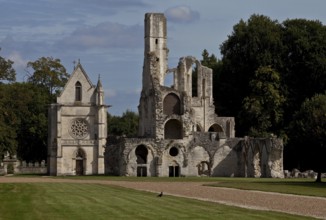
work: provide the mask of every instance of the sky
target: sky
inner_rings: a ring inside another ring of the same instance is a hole
[[[31,70],[26,67],[27,62],[36,60],[42,57],[51,57],[60,59],[70,75],[74,69],[74,61],[79,61],[95,86],[100,76],[105,93],[105,104],[113,106],[109,108],[109,113],[113,115],[120,115],[127,110],[138,112],[139,99],[142,86],[142,70],[144,55],[144,17],[145,13],[153,12],[164,13],[167,18],[167,42],[169,50],[169,68],[175,68],[180,57],[191,55],[200,60],[204,49],[220,58],[219,46],[232,34],[233,26],[238,23],[241,19],[246,20],[253,14],[264,15],[281,22],[287,19],[301,18],[321,21],[325,26],[326,22],[326,0],[217,0],[57,0],[0,0],[0,56],[13,61],[16,72],[17,81],[26,81],[27,75]]]

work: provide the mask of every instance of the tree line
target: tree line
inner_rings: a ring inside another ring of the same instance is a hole
[[[290,19],[280,22],[263,15],[254,14],[247,21],[241,20],[234,25],[232,32],[220,46],[221,58],[217,59],[215,55],[203,50],[201,63],[213,69],[213,92],[217,114],[221,116],[230,116],[236,119],[236,136],[269,137],[273,135],[283,138],[285,144],[284,157],[285,169],[299,168],[306,169],[325,167],[321,162],[320,155],[325,155],[326,117],[325,103],[326,77],[326,27],[319,21],[300,19]],[[55,59],[51,57],[43,57],[27,64],[27,82],[16,82],[13,62],[0,56],[0,159],[5,151],[16,154],[21,159],[32,161],[46,159],[47,129],[47,105],[56,101],[56,96],[65,84],[69,76],[59,59]],[[136,113],[127,110],[122,116],[112,116],[108,114],[108,135],[124,135],[130,137],[137,135],[138,117]]]
[[[266,16],[254,14],[246,21],[242,20],[234,26],[232,32],[220,47],[221,59],[217,59],[215,55],[203,50],[202,64],[211,67],[214,73],[214,97],[217,114],[224,116],[236,116],[236,136],[268,137],[275,134],[283,139],[285,144],[284,157],[284,166],[288,169],[297,168],[303,170],[307,169],[326,170],[326,164],[322,162],[321,155],[325,155],[326,126],[326,27],[319,21],[300,19],[288,19],[281,23]]]

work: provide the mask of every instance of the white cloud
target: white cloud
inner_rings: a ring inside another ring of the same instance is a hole
[[[23,59],[21,54],[17,51],[12,51],[11,54],[9,54],[8,58],[14,62],[14,66],[16,70],[16,68],[21,68],[21,69],[25,68],[28,61],[27,61]]]
[[[193,22],[199,20],[200,16],[200,14],[196,11],[191,10],[191,8],[187,6],[176,6],[178,7],[173,7],[166,10],[165,12],[166,18],[167,16],[168,21],[179,23],[188,23]]]

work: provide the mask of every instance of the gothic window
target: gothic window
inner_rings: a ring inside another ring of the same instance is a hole
[[[164,127],[164,135],[165,139],[181,139],[183,138],[182,131],[182,126],[181,122],[175,119],[170,119],[172,120],[167,121]]]
[[[82,99],[82,86],[80,82],[78,82],[80,81],[76,82],[75,87],[75,101],[81,101]]]
[[[167,115],[173,115],[171,114],[181,115],[181,104],[180,100],[178,96],[172,93],[170,93],[164,98],[163,105],[163,113]]]
[[[136,149],[135,153],[137,158],[137,164],[145,164],[147,163],[147,159],[148,151],[146,147],[147,146],[141,145],[139,145]]]
[[[213,124],[209,129],[208,131],[211,132],[223,132],[223,130],[221,126],[217,124]]]
[[[71,124],[70,132],[73,137],[77,139],[82,139],[86,137],[89,133],[89,130],[87,121],[84,119],[74,119]]]

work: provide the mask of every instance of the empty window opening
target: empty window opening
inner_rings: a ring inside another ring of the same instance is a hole
[[[178,96],[172,93],[170,93],[164,98],[163,105],[163,113],[167,115],[171,115],[173,114],[180,115],[181,113],[181,104],[180,100]]]
[[[196,130],[197,132],[201,132],[201,128],[197,123],[196,128]]]
[[[178,155],[179,151],[177,147],[171,147],[169,151],[170,156],[173,156],[174,157]]]
[[[221,126],[217,124],[213,124],[209,129],[208,131],[211,132],[223,132],[223,130]]]
[[[170,119],[172,120],[167,121],[164,128],[164,135],[165,139],[182,139],[182,123],[175,119]]]
[[[158,39],[155,39],[155,44],[158,44]]]
[[[164,86],[167,87],[173,88],[174,84],[174,74],[170,72],[171,73],[167,73],[165,76],[164,82]]]
[[[82,86],[80,82],[78,82],[80,81],[76,82],[75,87],[75,101],[81,101],[82,99]]]
[[[147,163],[147,159],[148,151],[146,147],[147,146],[141,145],[139,145],[136,149],[135,153],[137,158],[137,164],[145,164]]]
[[[192,97],[198,97],[198,70],[197,65],[193,65],[192,72]]]

